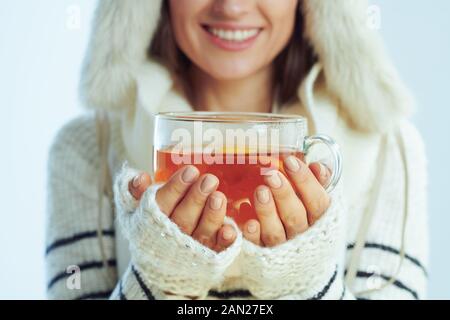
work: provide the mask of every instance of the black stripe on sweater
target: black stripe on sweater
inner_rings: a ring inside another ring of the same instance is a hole
[[[339,300],[343,300],[345,296],[346,292],[346,287],[347,286],[343,285],[343,290],[339,299]]]
[[[78,265],[80,272],[85,271],[91,269],[100,269],[104,267],[104,265],[102,261],[93,261],[91,262],[86,262],[82,264]],[[47,285],[47,289],[51,289],[57,282],[66,278],[72,274],[65,271],[62,271],[51,279]],[[112,259],[107,261],[108,266],[111,267],[115,267],[117,263],[115,259]]]
[[[46,255],[47,255],[54,250],[60,247],[70,245],[82,240],[91,238],[95,238],[99,235],[97,235],[97,231],[88,231],[86,232],[78,233],[66,238],[59,239],[50,244],[46,249],[45,254]],[[103,237],[104,236],[113,237],[116,235],[115,234],[114,230],[102,230]]]
[[[120,300],[128,300],[123,292],[123,290],[122,281],[119,281],[119,296]]]
[[[135,268],[136,267],[132,266],[132,271],[139,285],[146,296],[147,298],[147,300],[155,300],[155,299],[149,288],[146,285],[142,279],[139,273]]]
[[[252,297],[252,294],[247,290],[239,290],[221,291],[221,292],[214,290],[210,290],[208,294],[210,296],[222,299],[239,298],[247,298]]]
[[[398,280],[395,280],[393,283],[394,286],[409,293],[413,296],[414,299],[418,300],[419,298],[417,292],[408,287],[404,284]],[[391,277],[381,274],[371,273],[363,271],[358,271],[356,275],[357,278],[369,278],[373,276],[377,276],[381,278],[386,281],[390,281]]]
[[[321,300],[327,293],[336,279],[338,271],[337,266],[336,266],[335,270],[332,276],[324,288],[318,293],[313,297],[306,300]]]
[[[110,291],[106,291],[102,292],[97,292],[85,294],[78,297],[73,300],[79,300],[98,299],[107,299],[111,296],[112,292]]]
[[[399,250],[383,244],[367,242],[366,244],[365,242],[364,248],[372,249],[376,249],[391,253],[398,255],[400,255],[400,251]],[[426,277],[428,274],[425,267],[421,264],[419,260],[407,254],[405,254],[405,258],[421,269],[425,273]],[[347,245],[347,250],[351,250],[355,247],[354,243]]]

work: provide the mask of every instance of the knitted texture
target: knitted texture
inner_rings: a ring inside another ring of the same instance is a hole
[[[222,281],[224,273],[239,253],[242,241],[242,236],[233,220],[226,217],[225,222],[233,227],[239,235],[232,245],[222,252],[217,253],[187,235],[160,210],[155,199],[155,195],[161,184],[152,185],[144,194],[139,206],[134,212],[130,212],[130,207],[124,209],[123,205],[131,202],[123,199],[130,196],[127,183],[134,171],[125,167],[117,179],[116,190],[121,189],[116,194],[116,201],[120,206],[118,218],[125,236],[129,241],[133,265],[135,266],[150,284],[154,285],[163,291],[182,296],[191,296],[204,298],[207,294],[209,289]]]
[[[139,201],[134,198],[129,191],[129,185],[130,181],[138,175],[139,171],[135,169],[129,167],[126,161],[122,167],[121,172],[117,178],[114,188],[115,202],[120,211],[127,213],[133,212],[139,206]]]
[[[248,241],[244,241],[243,248],[242,270],[246,285],[255,296],[262,299],[272,299],[295,292],[299,293],[300,297],[307,298],[312,297],[320,288],[324,280],[329,279],[336,269],[339,239],[341,235],[339,215],[343,213],[341,199],[336,191],[333,195],[330,207],[319,220],[314,223],[307,231],[284,243],[273,248],[263,248]]]

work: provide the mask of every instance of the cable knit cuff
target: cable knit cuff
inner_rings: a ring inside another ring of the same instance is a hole
[[[337,270],[336,266],[340,231],[339,217],[342,212],[342,202],[339,196],[332,196],[330,207],[321,218],[304,233],[287,242],[273,248],[266,248],[255,245],[247,240],[243,241],[242,253],[244,257],[242,261],[242,270],[245,283],[253,295],[261,299],[272,299],[295,294],[297,299],[313,299],[332,280],[336,278]]]
[[[129,182],[139,174],[139,171],[136,170],[129,167],[127,162],[125,162],[122,167],[120,172],[116,178],[114,186],[114,190],[115,202],[119,212],[123,212],[130,213],[136,210],[140,202],[133,197],[129,191]]]
[[[148,282],[149,287],[155,286],[162,291],[181,296],[204,298],[211,287],[221,282],[225,271],[239,254],[242,242],[242,236],[233,220],[226,217],[225,223],[232,225],[237,232],[238,236],[234,243],[224,251],[218,253],[208,248],[181,231],[159,208],[155,200],[156,191],[162,185],[158,184],[152,186],[145,192],[138,208],[132,213],[123,209],[118,216],[122,231],[129,242],[132,262],[142,276],[144,281]],[[119,200],[126,204],[130,202],[119,198]],[[116,185],[120,186],[121,182],[119,178]]]

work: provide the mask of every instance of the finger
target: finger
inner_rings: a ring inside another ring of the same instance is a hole
[[[223,225],[227,206],[226,207],[227,200],[226,196],[222,192],[214,191],[209,197],[207,201],[207,205],[205,206],[199,222],[192,236],[195,239],[204,245],[212,249],[216,246],[217,233]]]
[[[135,197],[132,193],[130,189],[130,182],[142,173],[130,167],[125,163],[117,176],[114,181],[114,195],[117,207],[119,211],[131,213],[135,211],[138,207],[141,201]]]
[[[219,182],[218,178],[211,174],[205,174],[198,179],[191,187],[183,199],[174,210],[171,216],[172,221],[177,224],[182,231],[189,235],[191,235],[196,228],[207,200],[211,193],[217,189]]]
[[[157,191],[155,199],[161,211],[168,216],[170,216],[177,205],[181,201],[192,184],[198,179],[199,173],[198,169],[193,166],[187,166],[180,169],[172,175],[168,182],[167,182]]]
[[[320,183],[324,187],[328,185],[331,177],[331,171],[328,167],[321,163],[317,162],[310,164],[309,167],[312,172],[316,178]]]
[[[297,192],[301,199],[306,209],[309,223],[311,226],[315,221],[319,219],[329,206],[330,202],[330,198],[326,191],[315,177],[313,173],[304,162],[294,156],[289,156],[285,161],[286,172],[292,181]]]
[[[135,177],[129,182],[129,186],[128,187],[131,194],[136,200],[140,200],[143,194],[148,188],[151,184],[151,180],[150,176],[146,173],[141,173]]]
[[[305,207],[300,200],[288,179],[280,171],[271,171],[264,179],[267,184],[270,188],[281,220],[283,224],[288,239],[292,239],[297,235],[307,230],[309,226]]]
[[[254,195],[255,210],[259,221],[260,222],[261,238],[262,241],[265,246],[272,247],[282,243],[286,241],[286,236],[284,228],[282,223],[278,215],[275,203],[272,196],[270,189],[266,186],[260,186],[256,188]]]
[[[244,226],[243,229],[243,236],[249,241],[257,245],[261,245],[261,241],[260,236],[261,238],[260,229],[260,225],[258,221],[254,219],[250,219],[252,220],[247,221]]]
[[[237,236],[236,232],[231,225],[223,225],[217,233],[215,252],[220,252],[228,248],[235,240]]]

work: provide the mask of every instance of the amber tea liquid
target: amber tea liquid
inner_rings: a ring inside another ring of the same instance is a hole
[[[283,160],[290,155],[294,155],[304,161],[304,154],[296,150],[285,148],[280,150],[277,154],[266,153],[262,154],[258,153],[244,152],[223,153],[214,155],[215,159],[223,159],[212,164],[208,164],[203,161],[198,165],[198,159],[203,159],[203,155],[197,153],[184,154],[182,158],[188,160],[181,164],[173,159],[180,159],[170,150],[157,150],[155,159],[157,169],[155,173],[155,182],[166,182],[180,167],[191,164],[197,167],[201,174],[209,173],[218,177],[220,181],[218,189],[226,195],[227,199],[227,215],[235,220],[238,225],[241,225],[250,219],[257,217],[253,209],[253,193],[258,186],[264,184],[263,175],[273,169],[278,170],[284,173]]]

